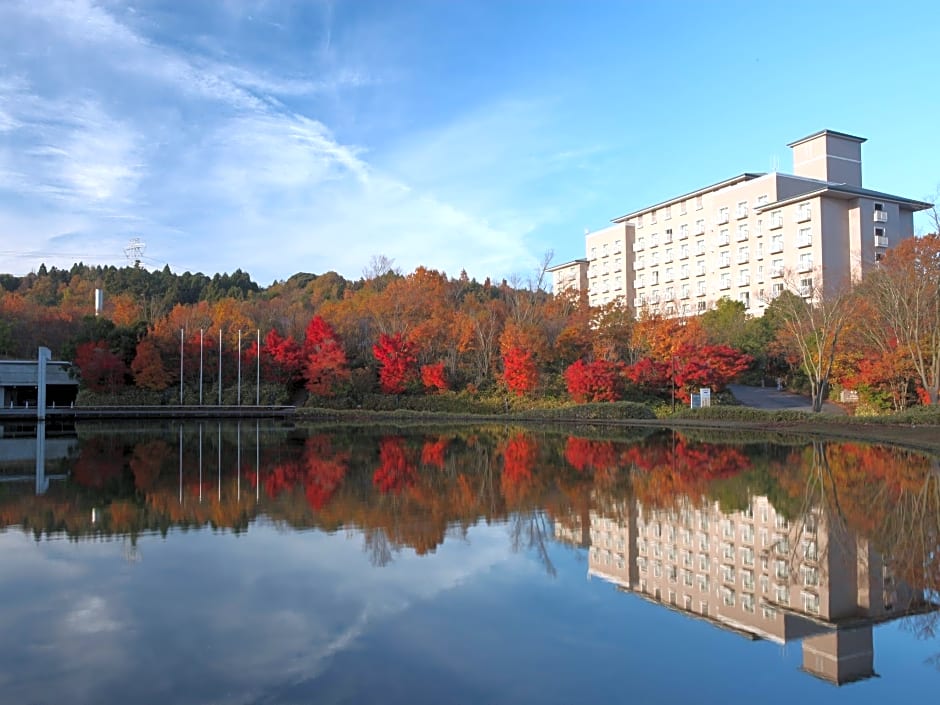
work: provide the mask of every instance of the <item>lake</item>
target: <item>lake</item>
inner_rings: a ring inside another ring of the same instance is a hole
[[[940,641],[934,604],[940,582],[940,458],[885,445],[730,432],[674,432],[644,428],[537,430],[503,426],[438,428],[324,427],[245,421],[5,427],[0,445],[0,703],[538,703],[623,702],[883,703],[890,698],[931,698],[940,685]]]

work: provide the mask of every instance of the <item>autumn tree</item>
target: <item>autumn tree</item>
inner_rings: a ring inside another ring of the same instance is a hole
[[[622,364],[603,360],[597,360],[590,362],[578,360],[567,368],[563,375],[567,386],[567,390],[574,400],[580,403],[586,402],[615,401],[621,398],[623,381],[622,372]]]
[[[308,325],[303,346],[305,361],[304,375],[307,390],[316,395],[327,397],[334,396],[339,386],[350,378],[345,352],[332,328],[320,316],[314,316]]]
[[[160,351],[155,341],[149,337],[145,337],[138,343],[135,357],[131,364],[131,368],[136,386],[142,388],[160,391],[168,388],[174,379],[167,369]]]
[[[503,353],[502,359],[503,363],[503,380],[509,390],[517,396],[521,396],[533,390],[538,382],[538,371],[531,351],[518,347],[511,347]]]
[[[101,392],[107,391],[112,393],[124,386],[124,378],[127,372],[127,368],[121,357],[111,352],[104,341],[82,343],[76,350],[75,364],[79,368],[83,381],[91,390]]]
[[[443,361],[435,364],[423,365],[420,370],[422,382],[426,389],[431,390],[445,390],[448,386]]]
[[[907,238],[887,253],[880,265],[866,277],[862,288],[866,296],[870,298],[877,315],[870,320],[871,332],[887,341],[896,339],[899,346],[909,357],[930,404],[940,404],[940,233],[926,236]]]
[[[690,391],[699,388],[706,387],[716,391],[721,391],[732,381],[749,368],[753,361],[751,356],[725,345],[712,345],[696,346],[686,345],[677,351],[675,364],[670,370],[677,390],[681,392],[680,397],[688,401]]]
[[[779,318],[781,326],[778,332],[778,342],[794,351],[811,386],[812,408],[814,412],[820,412],[827,394],[835,358],[842,344],[842,333],[854,310],[857,301],[849,289],[833,287],[825,292],[819,284],[819,275],[812,278],[812,283],[798,285],[788,281],[791,289],[781,293],[771,304]]]
[[[379,364],[379,379],[382,392],[388,394],[399,394],[405,391],[407,387],[415,378],[415,370],[417,359],[410,344],[406,342],[401,334],[389,335],[383,333],[379,337],[378,343],[373,346],[373,353]]]

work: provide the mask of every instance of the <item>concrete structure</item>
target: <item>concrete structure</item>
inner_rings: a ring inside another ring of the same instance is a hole
[[[0,360],[0,408],[21,407],[25,406],[36,407],[40,402],[39,379],[39,364],[37,360]],[[67,406],[74,402],[78,389],[78,380],[69,375],[70,363],[66,361],[53,361],[45,357],[45,385],[46,401],[47,405]]]
[[[637,499],[628,501],[606,515],[590,513],[588,574],[609,581],[625,590],[751,638],[785,642],[802,639],[804,671],[838,684],[873,676],[872,624],[901,615],[921,603],[910,589],[894,582],[868,541],[846,532],[840,523],[829,523],[826,516],[815,510],[793,526],[773,508],[767,497],[755,496],[746,512],[723,513],[716,502],[694,506],[689,500],[672,509],[645,508]],[[581,517],[572,517],[577,526],[561,526],[555,530],[556,539],[570,544],[583,534]]]
[[[586,235],[587,289],[590,304],[599,305],[619,297],[637,310],[647,309],[670,315],[692,315],[704,312],[723,297],[744,302],[749,314],[760,315],[770,300],[786,288],[807,297],[848,284],[881,259],[888,248],[913,235],[913,213],[931,207],[929,203],[862,188],[861,145],[865,138],[824,130],[791,143],[794,174],[748,172],[632,212],[615,219],[612,227]],[[615,241],[624,240],[627,251],[615,253]],[[568,272],[571,265],[560,265],[554,272]],[[623,277],[617,270],[619,256]],[[581,275],[574,280],[583,286]]]

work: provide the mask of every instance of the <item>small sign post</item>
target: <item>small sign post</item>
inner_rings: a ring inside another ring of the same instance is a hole
[[[700,397],[701,407],[710,407],[711,393],[710,388],[700,388]]]

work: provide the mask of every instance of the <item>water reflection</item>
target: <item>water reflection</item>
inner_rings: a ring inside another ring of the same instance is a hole
[[[135,544],[146,533],[209,528],[241,535],[262,518],[282,530],[352,531],[372,566],[390,571],[403,550],[429,563],[444,543],[467,540],[474,526],[503,526],[511,549],[536,560],[545,579],[563,580],[557,547],[572,546],[587,557],[587,574],[655,604],[746,637],[785,644],[799,640],[804,672],[839,685],[875,675],[874,625],[916,613],[924,630],[940,579],[940,471],[936,457],[884,446],[743,437],[720,442],[703,435],[637,431],[633,440],[548,434],[508,428],[472,428],[426,433],[375,429],[307,430],[263,422],[80,427],[64,452],[37,427],[35,459],[4,455],[0,465],[0,529],[16,526],[40,539],[66,535],[76,540],[122,537],[126,556],[140,557]],[[24,481],[23,463],[35,460],[35,492]]]

